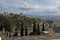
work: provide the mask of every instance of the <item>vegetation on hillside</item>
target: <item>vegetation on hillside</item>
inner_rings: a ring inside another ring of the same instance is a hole
[[[41,34],[40,30],[40,23],[42,22],[43,23],[42,26],[42,30],[41,31],[45,31],[43,20],[44,22],[44,20],[37,18],[25,17],[27,16],[16,14],[11,14],[13,13],[6,15],[5,14],[1,15],[0,16],[0,29],[1,31],[4,27],[5,29],[5,31],[12,32],[20,32],[21,36],[24,36],[24,30],[25,32],[25,36],[29,35],[28,34],[28,28],[32,28],[31,27],[33,28],[31,33],[29,34],[32,35],[40,35]],[[53,21],[49,22],[51,25],[52,22]],[[4,15],[4,16],[3,17],[3,15]],[[36,25],[37,25],[37,26],[36,27]]]
[[[2,28],[5,28],[7,31],[12,31],[14,30],[17,31],[21,29],[21,23],[23,23],[24,26],[23,27],[27,26],[30,27],[33,24],[34,20],[36,20],[36,22],[41,22],[41,20],[37,18],[30,18],[30,17],[26,17],[26,16],[20,16],[19,14],[8,14],[8,16],[3,16],[4,14],[3,15],[0,15],[0,30],[2,30]],[[13,17],[12,15],[14,15]],[[12,16],[11,18],[10,16]],[[11,15],[9,16],[9,15]],[[15,16],[16,15],[16,16]],[[22,22],[21,22],[22,21]]]

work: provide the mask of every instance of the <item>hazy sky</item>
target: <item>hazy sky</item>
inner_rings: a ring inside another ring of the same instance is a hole
[[[22,12],[25,14],[29,14],[40,15],[60,15],[60,0],[0,0],[0,13],[2,13],[6,11],[7,12],[19,13]]]

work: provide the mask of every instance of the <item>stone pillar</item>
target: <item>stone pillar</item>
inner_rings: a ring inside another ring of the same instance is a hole
[[[14,40],[13,33],[11,33],[11,39]]]
[[[9,39],[9,31],[7,34],[7,35]]]
[[[5,28],[3,28],[2,31],[3,35],[5,32]]]
[[[1,36],[0,39],[1,40],[2,40]]]
[[[21,40],[21,37],[19,32],[18,34],[18,39],[16,40]]]
[[[5,34],[6,36],[5,32],[5,28],[3,28],[2,31],[2,40],[6,39],[5,38]]]

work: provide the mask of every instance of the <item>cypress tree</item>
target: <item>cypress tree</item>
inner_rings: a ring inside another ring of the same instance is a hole
[[[49,25],[49,28],[51,28],[51,25]]]
[[[37,31],[38,35],[40,35],[40,31],[39,24],[38,22],[38,27]]]
[[[25,35],[26,37],[28,33],[27,30],[27,25],[25,28]]]
[[[23,27],[23,23],[21,23],[21,36],[23,36],[23,32],[24,28]]]
[[[42,26],[42,31],[45,31],[44,24],[44,22]]]
[[[36,30],[35,23],[35,19],[34,21],[33,25],[34,23],[33,28],[33,34],[34,34]]]

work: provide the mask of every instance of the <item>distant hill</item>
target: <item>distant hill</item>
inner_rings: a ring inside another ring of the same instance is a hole
[[[32,17],[40,18],[45,19],[49,19],[56,20],[60,20],[60,15],[43,15],[45,16],[37,15],[33,15],[25,14],[25,16]]]

